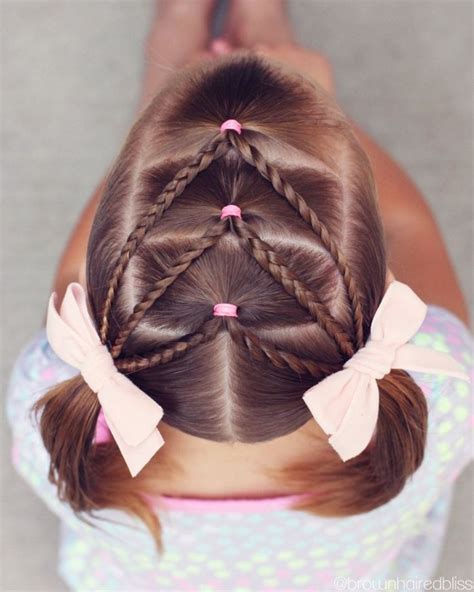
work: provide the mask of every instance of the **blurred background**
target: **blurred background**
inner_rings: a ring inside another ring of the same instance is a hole
[[[1,57],[2,133],[2,388],[4,393],[12,362],[22,346],[41,326],[58,259],[79,213],[120,148],[133,119],[143,72],[143,44],[153,13],[152,0],[2,0],[2,53]],[[338,100],[344,110],[402,164],[429,202],[441,228],[473,316],[472,251],[472,63],[472,1],[449,0],[290,0],[290,11],[301,45],[321,51],[333,63]],[[67,589],[56,574],[57,525],[56,520],[10,467],[8,428],[2,429],[1,591],[55,592]],[[472,465],[457,483],[449,530],[436,577],[473,578]]]

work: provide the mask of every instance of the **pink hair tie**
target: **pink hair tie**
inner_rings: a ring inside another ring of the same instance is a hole
[[[228,216],[235,216],[241,218],[241,208],[233,204],[229,204],[225,206],[224,206],[221,211],[220,219],[222,219]]]
[[[242,127],[241,125],[237,120],[233,119],[229,119],[222,123],[220,127],[220,131],[223,132],[227,130],[232,130],[236,132],[237,132],[240,136]]]
[[[238,317],[237,312],[237,306],[233,304],[227,303],[219,303],[214,305],[213,312],[214,316],[225,316]]]

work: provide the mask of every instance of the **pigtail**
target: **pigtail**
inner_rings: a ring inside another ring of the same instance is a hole
[[[311,421],[308,426],[318,452],[318,461],[312,465],[297,463],[277,471],[269,471],[269,476],[298,485],[304,491],[314,491],[313,495],[296,504],[293,509],[309,512],[319,516],[340,517],[368,512],[387,503],[402,491],[408,479],[419,467],[423,461],[428,427],[428,410],[425,394],[407,372],[400,369],[392,369],[390,373],[377,381],[380,393],[378,421],[372,438],[366,449],[359,455],[343,463],[336,452],[326,443],[327,436]]]
[[[389,500],[400,492],[408,476],[415,472],[422,463],[426,442],[428,423],[428,409],[425,395],[407,371],[392,368],[391,372],[378,381],[380,395],[378,420],[375,433],[371,442],[370,453],[375,479],[383,485],[383,493]]]
[[[75,511],[94,508],[91,492],[91,477],[88,468],[90,464],[91,448],[99,407],[97,396],[84,381],[80,374],[55,386],[34,404],[33,410],[39,423],[41,435],[45,446],[51,457],[49,475],[49,480],[57,486],[60,499],[68,501]]]
[[[57,487],[58,496],[61,501],[68,503],[80,519],[85,519],[95,511],[106,508],[113,508],[124,511],[141,519],[148,528],[154,539],[158,552],[162,553],[161,526],[156,513],[152,511],[146,499],[147,492],[153,492],[153,480],[150,476],[150,468],[146,467],[139,476],[133,480],[114,441],[97,444],[93,443],[98,414],[100,407],[97,396],[84,381],[81,375],[77,375],[56,385],[34,404],[32,410],[36,418],[45,447],[50,456],[49,480]]]

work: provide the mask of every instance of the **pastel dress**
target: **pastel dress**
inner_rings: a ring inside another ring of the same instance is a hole
[[[67,504],[58,500],[56,489],[48,480],[48,456],[36,426],[29,416],[31,405],[52,386],[76,374],[77,370],[62,362],[51,349],[43,327],[23,348],[14,364],[7,391],[7,412],[13,436],[12,460],[17,471],[60,519],[59,573],[70,590],[91,591],[119,590],[123,592],[160,591],[229,591],[300,590],[328,592],[370,583],[371,589],[383,589],[389,579],[427,579],[434,576],[447,525],[454,482],[472,458],[472,383],[440,374],[410,373],[426,395],[429,411],[429,426],[426,451],[422,464],[397,497],[368,513],[340,518],[323,518],[290,509],[295,496],[267,498],[215,500],[157,496],[155,503],[163,528],[164,555],[160,557],[146,528],[140,521],[119,510],[99,510],[88,523],[76,517]],[[451,311],[430,304],[424,323],[409,342],[450,353],[473,379],[473,338],[468,328]]]

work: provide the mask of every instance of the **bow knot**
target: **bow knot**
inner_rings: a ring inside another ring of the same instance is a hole
[[[111,379],[118,371],[113,359],[106,345],[100,344],[88,349],[79,369],[85,381],[95,393],[99,393],[104,387],[105,383]]]
[[[396,347],[382,341],[377,341],[369,338],[364,346],[356,352],[350,359],[345,362],[343,368],[351,368],[359,372],[367,375],[374,379],[380,379],[390,372],[396,353]]]

